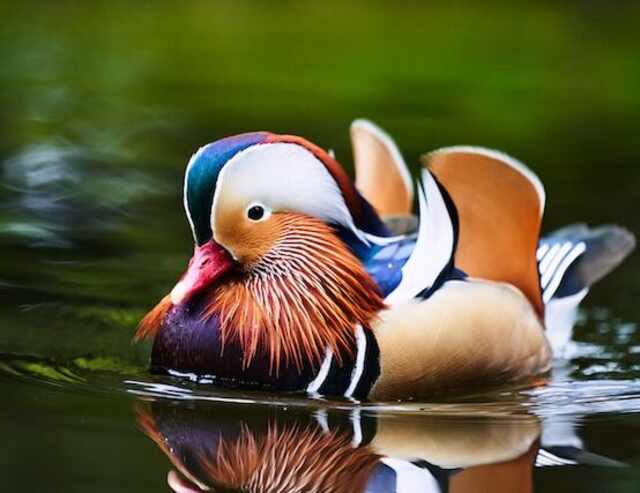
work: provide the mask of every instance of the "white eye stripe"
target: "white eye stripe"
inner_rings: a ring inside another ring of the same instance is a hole
[[[268,203],[273,211],[286,211],[306,214],[327,222],[340,225],[352,231],[359,238],[367,244],[366,238],[356,226],[337,183],[320,160],[308,150],[297,144],[277,142],[251,146],[239,152],[226,163],[219,175],[212,203],[212,215],[226,205],[239,203],[246,204],[259,200],[263,203]]]

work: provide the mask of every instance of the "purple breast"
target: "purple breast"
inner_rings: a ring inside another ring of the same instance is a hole
[[[171,370],[193,373],[210,378],[218,385],[238,387],[298,391],[303,390],[314,377],[315,370],[311,367],[300,370],[291,365],[281,364],[278,372],[270,369],[270,358],[265,348],[260,348],[249,365],[243,367],[243,350],[237,341],[226,340],[223,346],[221,338],[219,318],[216,314],[206,317],[202,314],[206,303],[197,300],[186,305],[174,307],[168,314],[154,342],[151,358],[152,371],[165,373]]]

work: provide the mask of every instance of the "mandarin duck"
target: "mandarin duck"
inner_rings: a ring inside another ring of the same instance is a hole
[[[550,371],[553,353],[567,341],[578,304],[592,284],[620,263],[636,244],[632,234],[616,225],[592,229],[576,224],[540,239],[545,192],[539,178],[522,163],[501,152],[475,147],[447,147],[424,155],[420,182],[415,186],[418,208],[417,221],[410,215],[415,192],[407,166],[391,137],[368,120],[356,120],[351,127],[356,176],[354,183],[332,154],[300,137],[260,131],[228,137],[201,147],[189,160],[184,178],[184,206],[196,247],[186,271],[169,294],[141,320],[135,338],[152,337],[151,370],[226,386],[380,400],[417,398],[468,387],[530,380]]]
[[[481,406],[458,407],[455,415],[414,413],[362,412],[356,405],[348,409],[300,408],[284,413],[274,407],[256,408],[254,402],[245,407],[235,402],[218,403],[214,406],[191,401],[187,407],[163,399],[136,403],[137,425],[170,460],[174,468],[168,475],[167,482],[174,491],[181,493],[199,493],[204,491],[364,493],[447,492],[499,492],[532,491],[533,467],[574,466],[621,467],[622,463],[575,446],[563,429],[551,429],[537,417],[529,414],[493,415]],[[551,438],[551,446],[544,442]]]
[[[168,485],[177,493],[199,493],[204,491],[366,493],[399,493],[421,491],[436,493],[490,491],[519,491],[517,485],[531,483],[533,467],[539,450],[540,422],[533,416],[512,417],[508,420],[492,417],[476,417],[472,420],[444,416],[412,415],[359,415],[357,408],[349,412],[323,409],[281,413],[274,408],[242,415],[236,403],[217,406],[179,406],[161,401],[136,405],[138,426],[170,460],[174,468],[167,476]],[[506,482],[511,488],[499,487]]]

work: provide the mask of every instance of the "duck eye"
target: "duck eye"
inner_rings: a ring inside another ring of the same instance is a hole
[[[252,205],[247,211],[247,215],[250,220],[257,221],[263,218],[265,214],[265,212],[264,207],[263,207],[259,205]]]

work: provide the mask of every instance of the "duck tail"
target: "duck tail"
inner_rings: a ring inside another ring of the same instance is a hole
[[[625,228],[615,225],[603,225],[592,229],[581,223],[562,228],[541,239],[537,252],[537,257],[543,301],[545,305],[545,323],[550,341],[555,355],[561,353],[571,337],[571,332],[576,318],[578,305],[586,295],[590,287],[605,276],[621,263],[635,247],[636,241],[635,236]]]

